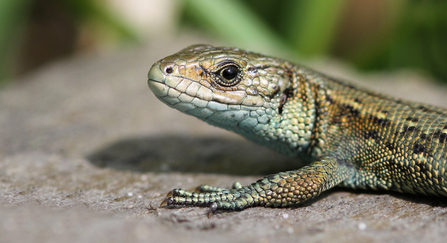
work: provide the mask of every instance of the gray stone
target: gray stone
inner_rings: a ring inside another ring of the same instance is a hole
[[[0,242],[228,242],[444,242],[447,228],[447,201],[443,198],[414,196],[394,193],[335,189],[324,193],[321,197],[300,207],[283,209],[251,208],[241,212],[219,213],[208,219],[206,208],[165,209],[158,206],[168,191],[174,188],[191,189],[201,184],[229,187],[235,180],[247,185],[265,174],[300,167],[300,163],[253,144],[231,133],[209,126],[196,119],[169,108],[157,100],[147,87],[146,74],[153,62],[190,44],[203,42],[205,40],[182,36],[175,41],[164,40],[150,45],[109,54],[82,56],[54,63],[0,90]],[[409,99],[445,106],[447,99],[446,88],[436,85],[424,76],[411,72],[360,75],[339,64],[328,61],[310,64],[320,70],[360,82],[377,90]]]

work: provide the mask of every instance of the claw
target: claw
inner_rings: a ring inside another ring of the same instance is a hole
[[[160,205],[160,207],[164,207],[172,205],[173,201],[173,198],[172,197],[168,197],[164,199]]]
[[[167,198],[172,197],[173,197],[173,190],[171,190],[171,192],[170,190],[166,196]]]
[[[217,202],[216,204],[215,202],[211,204],[209,208],[208,215],[207,213],[208,218],[212,218],[211,217],[217,209]]]

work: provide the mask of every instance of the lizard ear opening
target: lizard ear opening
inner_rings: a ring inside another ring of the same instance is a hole
[[[293,87],[292,85],[296,77],[295,78],[295,74],[293,71],[292,67],[288,66],[287,66],[286,70],[287,74],[288,82],[289,80],[289,85],[282,93],[280,97],[280,102],[278,108],[278,113],[281,114],[282,114],[284,106],[288,100],[289,98],[293,96]]]
[[[290,85],[289,87],[285,89],[283,93],[281,94],[280,98],[280,102],[278,108],[278,113],[281,114],[282,114],[284,105],[285,105],[289,97],[291,97],[293,94],[293,89]]]

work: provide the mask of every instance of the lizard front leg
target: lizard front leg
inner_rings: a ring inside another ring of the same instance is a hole
[[[224,189],[205,185],[200,187],[202,192],[191,192],[180,189],[175,189],[168,194],[166,199],[162,202],[161,206],[210,206],[210,214],[217,210],[226,210],[233,211],[255,206],[276,207],[288,207],[296,205],[317,196],[322,192],[338,184],[354,174],[353,170],[338,162],[333,158],[329,157],[325,157],[298,170],[291,171],[270,175],[251,184],[246,186],[233,186],[234,189]]]

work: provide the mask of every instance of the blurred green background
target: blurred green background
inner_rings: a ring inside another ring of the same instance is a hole
[[[98,0],[0,0],[0,83],[4,84],[15,77],[23,75],[49,63],[81,53],[101,52],[149,42],[158,38],[174,38],[180,33],[187,31],[206,34],[234,46],[285,57],[295,60],[302,60],[307,58],[332,57],[346,61],[361,70],[370,71],[404,69],[416,69],[431,75],[441,82],[447,82],[447,1],[443,0],[269,0]]]

